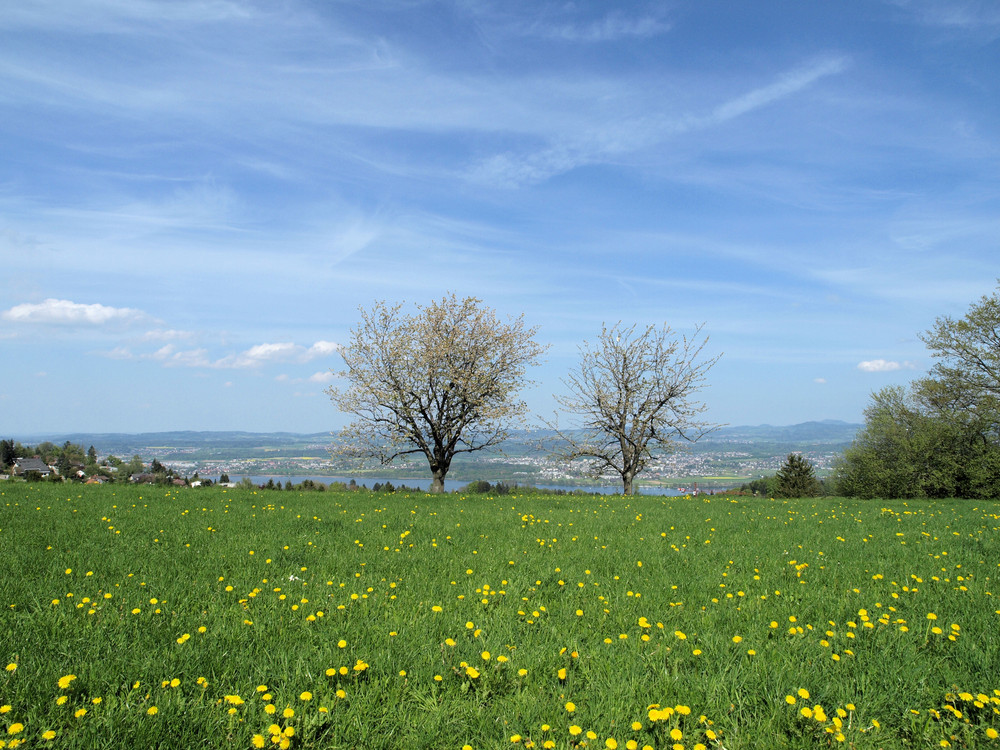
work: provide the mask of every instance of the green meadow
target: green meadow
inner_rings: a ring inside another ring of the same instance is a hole
[[[0,491],[0,668],[0,747],[565,748],[805,748],[1000,747],[1000,502],[814,499],[504,496],[292,492],[6,483]]]

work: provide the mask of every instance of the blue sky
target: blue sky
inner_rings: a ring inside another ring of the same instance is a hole
[[[378,300],[424,303],[450,292],[477,296],[504,315],[522,315],[551,347],[526,397],[533,411],[548,415],[582,343],[607,323],[668,324],[683,335],[704,323],[708,355],[723,354],[701,395],[713,420],[730,424],[786,424],[826,418],[860,421],[871,391],[920,376],[932,363],[917,335],[941,315],[962,315],[1000,277],[1000,6],[993,2],[912,0],[823,3],[702,1],[655,3],[368,0],[31,0],[0,5],[0,431],[13,435],[76,431],[243,430],[308,432],[338,429],[344,422],[323,391],[361,307]]]

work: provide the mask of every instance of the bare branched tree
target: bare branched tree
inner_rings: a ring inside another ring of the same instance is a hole
[[[589,473],[598,476],[612,470],[622,478],[624,495],[633,494],[633,481],[647,466],[654,456],[673,452],[680,440],[693,442],[717,427],[699,419],[706,407],[693,398],[703,386],[706,374],[722,355],[699,361],[708,338],[699,339],[702,328],[698,326],[693,338],[677,338],[669,326],[650,326],[637,334],[636,326],[625,328],[619,323],[609,329],[605,326],[593,347],[586,342],[580,348],[580,366],[563,381],[570,394],[555,398],[562,408],[582,419],[579,431],[562,430],[552,424],[562,443],[555,451],[556,457],[566,461],[589,459]]]
[[[432,474],[431,492],[441,493],[454,456],[495,446],[507,439],[509,426],[526,414],[527,407],[517,394],[526,384],[526,368],[537,363],[545,348],[533,341],[538,328],[526,328],[522,316],[502,321],[475,297],[459,299],[453,294],[419,309],[415,315],[401,315],[401,305],[390,306],[378,301],[370,311],[361,310],[362,320],[352,331],[351,341],[342,351],[347,370],[337,374],[349,382],[345,389],[330,387],[327,391],[337,408],[357,418],[342,431],[342,455],[387,465],[398,458],[418,453],[426,457]]]

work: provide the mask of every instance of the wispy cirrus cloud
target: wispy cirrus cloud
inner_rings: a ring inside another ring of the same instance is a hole
[[[837,56],[817,60],[784,74],[772,83],[755,89],[721,104],[707,118],[696,118],[695,123],[702,125],[713,124],[730,120],[804,90],[822,78],[842,72],[848,67],[848,59],[842,56]]]
[[[575,42],[605,42],[631,38],[646,38],[665,33],[671,29],[671,25],[654,16],[629,17],[619,12],[613,12],[600,19],[587,23],[536,23],[527,27],[523,33],[554,39]]]
[[[981,32],[985,30],[995,32],[1000,31],[1000,10],[995,3],[981,0],[894,0],[894,4],[911,14],[919,23],[929,26]]]
[[[143,320],[147,317],[145,313],[138,309],[123,307],[116,307],[95,303],[89,304],[79,303],[68,300],[50,298],[38,303],[22,303],[0,313],[2,319],[17,323],[72,326],[100,326],[112,323],[131,323]]]
[[[876,359],[859,362],[856,368],[862,372],[877,373],[891,372],[906,369],[910,370],[915,369],[914,363],[907,361],[900,362],[896,361],[881,359]]]
[[[774,81],[722,102],[705,114],[664,115],[632,121],[605,121],[586,131],[574,130],[558,134],[561,140],[554,145],[530,152],[502,152],[485,158],[473,165],[468,174],[470,181],[508,188],[535,184],[578,167],[605,162],[682,135],[715,127],[792,96],[807,89],[826,77],[841,73],[848,68],[850,61],[846,56],[827,56],[812,61],[780,75]]]
[[[198,24],[247,19],[254,15],[247,4],[220,0],[178,0],[166,4],[150,0],[89,0],[85,1],[40,0],[30,3],[16,3],[4,8],[0,15],[0,28],[25,29],[71,29],[78,32],[82,30],[107,33],[130,31],[136,25],[174,23]]]

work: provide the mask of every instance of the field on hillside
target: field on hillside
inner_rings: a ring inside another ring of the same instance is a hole
[[[0,668],[0,747],[471,748],[623,748],[1000,747],[1000,502],[778,500],[747,498],[486,497],[11,484],[0,485]]]

